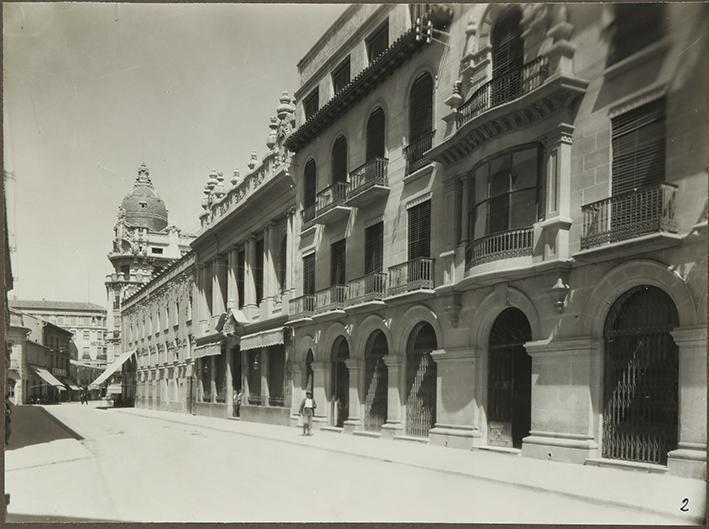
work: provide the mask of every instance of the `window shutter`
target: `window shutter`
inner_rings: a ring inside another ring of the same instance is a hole
[[[314,160],[309,160],[306,164],[304,174],[304,206],[306,207],[314,204],[316,197],[316,166]]]
[[[264,274],[264,239],[259,239],[256,243],[256,260],[254,268],[254,278],[256,298],[256,304],[260,303],[263,298]]]
[[[367,137],[366,154],[367,162],[377,157],[384,157],[385,151],[385,118],[384,111],[379,107],[373,111],[368,120],[367,125]]]
[[[346,282],[346,240],[342,240],[335,243],[331,246],[331,286],[340,285],[344,285]]]
[[[334,143],[332,153],[332,179],[333,183],[343,182],[347,182],[347,142],[344,136],[340,136]]]
[[[521,18],[521,9],[514,7],[502,16],[493,29],[492,36],[492,42],[493,78],[499,77],[511,72],[521,70],[524,61],[523,50],[524,42],[522,37]]]
[[[664,180],[665,166],[665,138],[664,115],[664,100],[660,99],[630,111],[617,117],[612,120],[612,143],[613,151],[612,174],[612,192],[614,196],[645,186],[659,183]]]
[[[313,295],[315,288],[315,254],[311,254],[303,258],[303,295]]]
[[[431,77],[427,72],[417,78],[412,87],[411,92],[409,114],[410,134],[409,143],[432,130],[433,111],[433,81]]]
[[[420,257],[430,257],[430,200],[409,209],[408,240],[408,261]]]
[[[369,274],[383,271],[383,222],[370,227],[365,230],[365,274]]]

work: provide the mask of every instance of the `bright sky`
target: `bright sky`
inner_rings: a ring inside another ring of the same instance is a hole
[[[14,295],[22,299],[90,301],[106,306],[105,276],[112,271],[108,258],[117,210],[123,196],[131,190],[140,163],[147,163],[156,190],[168,206],[169,222],[194,233],[197,229],[204,183],[211,168],[223,171],[227,180],[235,167],[245,175],[250,152],[266,153],[267,126],[283,89],[293,93],[297,87],[296,64],[347,5],[312,5],[3,3],[4,129],[5,168],[15,172],[14,222],[17,245]]]

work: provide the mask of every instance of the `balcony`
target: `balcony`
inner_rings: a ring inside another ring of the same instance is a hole
[[[428,258],[420,257],[389,268],[389,278],[388,297],[394,296],[417,290],[429,290],[434,288],[434,259]]]
[[[431,149],[433,140],[435,134],[435,130],[431,131],[426,133],[413,140],[408,146],[404,148],[404,153],[406,160],[406,175],[408,175],[431,162],[423,157],[425,152]]]
[[[458,128],[484,112],[520,97],[536,89],[542,85],[549,75],[549,65],[546,57],[541,56],[524,65],[521,69],[493,79],[489,81],[476,90],[468,100],[458,110],[458,114],[456,118],[456,124]]]
[[[315,301],[314,314],[316,315],[337,310],[343,310],[345,302],[346,293],[347,289],[346,285],[335,285],[328,288],[315,292]]]
[[[676,205],[677,185],[662,183],[636,189],[582,206],[582,231],[580,245],[582,251],[574,256],[582,258],[604,248],[616,248],[621,245],[625,247],[631,244],[637,246],[640,251],[656,250],[679,243],[678,228],[676,217]]]
[[[385,296],[387,274],[383,272],[374,272],[350,281],[347,286],[347,293],[345,303],[345,307],[349,307],[374,301],[381,301]]]
[[[302,220],[302,232],[308,229],[314,225],[315,213],[315,203],[308,205],[304,206],[301,212]]]
[[[317,194],[315,205],[315,214],[314,223],[327,224],[350,217],[349,216],[351,208],[345,204],[346,195],[348,186],[346,182],[336,182],[336,183],[324,189]]]
[[[311,317],[313,313],[315,305],[315,295],[305,295],[300,297],[290,300],[289,305],[289,320],[295,320],[302,319]]]
[[[360,207],[370,202],[387,196],[390,190],[388,186],[388,159],[381,157],[377,157],[367,162],[351,172],[346,195],[346,201],[349,206]]]
[[[504,259],[528,256],[532,255],[533,242],[534,236],[533,227],[527,227],[494,233],[476,240],[469,244],[466,248],[466,270],[474,266],[485,263]]]

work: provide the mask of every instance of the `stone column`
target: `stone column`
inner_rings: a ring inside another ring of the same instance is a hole
[[[212,316],[218,316],[224,313],[226,309],[225,302],[227,265],[226,261],[223,257],[219,256],[212,261]]]
[[[329,412],[330,404],[327,395],[327,387],[330,381],[330,376],[331,362],[327,361],[317,361],[312,363],[313,375],[313,397],[317,405],[317,407],[313,421],[315,423],[320,423],[329,424]]]
[[[260,355],[261,363],[261,397],[262,405],[267,406],[269,405],[270,388],[268,383],[270,367],[269,348],[267,347],[262,347]]]
[[[479,415],[477,411],[476,386],[476,367],[478,355],[476,349],[442,349],[431,352],[437,367],[436,400],[436,423],[429,433],[431,445],[470,449],[480,441]]]
[[[226,377],[225,385],[226,383],[225,392],[225,400],[227,407],[227,417],[232,417],[234,414],[234,407],[233,398],[234,394],[233,385],[233,380],[231,368],[232,363],[231,361],[233,345],[233,339],[228,339],[226,348],[225,369]]]
[[[248,350],[241,350],[240,353],[240,358],[242,369],[242,404],[248,404],[248,398],[250,394],[249,381],[248,375],[250,367],[248,359],[249,357]]]
[[[671,474],[698,479],[706,479],[707,416],[706,390],[707,386],[707,327],[681,327],[671,332],[678,349],[679,359],[679,430],[678,449],[668,452],[668,466]]]
[[[401,434],[403,430],[400,385],[402,363],[402,357],[390,354],[383,357],[388,372],[387,415],[387,419],[384,425],[382,425],[382,438],[386,438],[390,439],[397,435]]]
[[[257,310],[254,269],[256,262],[256,235],[252,234],[246,241],[246,263],[245,284],[244,288],[245,292],[245,301],[244,308],[248,317],[251,319]]]
[[[261,313],[261,317],[265,319],[270,315],[274,300],[275,282],[273,272],[273,241],[275,232],[273,222],[269,222],[266,226],[264,230],[263,261],[263,297]]]
[[[468,241],[469,225],[469,193],[471,176],[466,176],[460,180],[462,180],[461,214],[460,222],[461,230],[459,244],[460,246],[465,247]]]
[[[210,359],[209,369],[210,375],[210,384],[211,402],[216,404],[216,361],[217,357],[213,355],[209,357]]]
[[[345,421],[343,431],[347,433],[352,433],[356,430],[362,429],[362,409],[360,393],[362,373],[363,373],[363,360],[359,358],[349,358],[345,360],[345,364],[349,372],[349,415]]]
[[[238,269],[238,251],[236,247],[231,247],[228,252],[228,265],[227,282],[227,309],[236,310],[239,305],[239,297],[237,285]]]
[[[294,227],[294,222],[295,208],[290,208],[287,214],[287,244],[286,269],[284,290],[292,294],[294,287],[294,264],[295,250]]]
[[[207,284],[209,267],[209,263],[200,263],[198,266],[198,321],[201,324],[195,336],[201,336],[206,334],[207,327],[206,326],[211,316],[207,300]]]
[[[291,412],[291,423],[293,426],[298,419],[300,402],[305,395],[300,385],[302,374],[302,370],[301,365],[297,362],[290,362],[290,378],[288,382],[290,386],[291,404],[290,408]]]

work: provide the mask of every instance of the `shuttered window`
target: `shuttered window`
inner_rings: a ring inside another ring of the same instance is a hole
[[[417,78],[413,85],[411,91],[409,112],[410,142],[420,137],[432,130],[433,110],[433,81],[430,74],[424,73]]]
[[[304,111],[306,120],[310,119],[319,109],[319,90],[320,89],[316,88],[304,99],[303,103]]]
[[[344,285],[346,282],[346,242],[344,239],[331,245],[331,286],[340,285]]]
[[[660,3],[648,3],[644,4],[634,3],[620,3],[614,5],[615,19],[613,23],[610,47],[607,61],[607,65],[613,64],[658,40],[662,37],[664,30],[664,6]]]
[[[342,90],[350,81],[350,75],[351,70],[350,65],[350,57],[348,56],[345,60],[344,59],[332,73],[333,91],[335,95]]]
[[[287,234],[282,234],[280,239],[279,252],[277,262],[277,278],[279,291],[281,292],[286,289],[286,285],[287,241]]]
[[[314,294],[315,288],[315,254],[310,254],[310,255],[303,257],[303,295],[310,295]]]
[[[245,251],[243,250],[239,250],[237,260],[237,281],[238,303],[238,307],[241,308],[244,306],[244,291],[245,269]]]
[[[334,143],[332,151],[332,182],[334,183],[347,181],[347,142],[344,136],[340,136]]]
[[[365,274],[368,274],[383,271],[383,223],[381,222],[370,227],[365,230]]]
[[[408,261],[420,257],[430,257],[430,219],[431,213],[430,200],[413,207],[408,210]]]
[[[260,239],[256,241],[256,246],[255,253],[256,251],[254,271],[253,275],[254,279],[256,298],[256,303],[259,304],[263,297],[264,273],[264,239]]]
[[[316,166],[315,161],[311,159],[305,164],[304,179],[304,207],[315,205],[316,195]]]
[[[385,151],[385,115],[381,107],[377,107],[370,115],[367,124],[367,133],[366,154],[367,162],[377,157],[384,157]]]
[[[388,49],[389,41],[389,34],[388,19],[366,39],[366,43],[368,55],[368,59],[370,64]]]
[[[612,192],[614,196],[637,188],[662,182],[665,174],[665,144],[664,99],[659,99],[628,112],[612,119],[612,143],[613,151],[612,174]]]
[[[522,13],[518,7],[511,7],[501,16],[495,25],[492,32],[492,44],[493,78],[501,76],[513,71],[519,71],[523,64],[523,45],[521,21]]]

